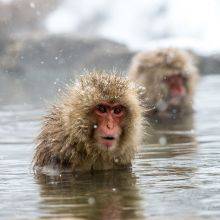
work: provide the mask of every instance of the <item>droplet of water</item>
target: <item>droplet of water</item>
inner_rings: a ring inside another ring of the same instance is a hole
[[[94,205],[95,203],[95,198],[93,197],[89,197],[88,200],[88,204],[90,205]]]
[[[30,5],[30,7],[34,9],[35,7],[36,9],[36,6],[34,2],[31,2]]]
[[[157,107],[159,111],[165,111],[167,107],[167,103],[163,100],[159,100],[156,105],[156,107]]]
[[[172,109],[172,111],[175,115],[177,112],[177,111],[174,107],[174,109]]]
[[[161,145],[163,146],[167,144],[167,138],[165,136],[161,136],[159,139],[160,146]]]
[[[119,162],[118,158],[114,158],[114,162],[117,163]]]

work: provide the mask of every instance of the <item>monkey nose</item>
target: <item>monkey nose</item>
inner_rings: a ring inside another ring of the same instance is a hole
[[[110,122],[107,122],[107,128],[111,130],[112,129],[114,128],[114,123]]]

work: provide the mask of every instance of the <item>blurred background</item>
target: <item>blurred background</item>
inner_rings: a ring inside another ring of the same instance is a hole
[[[98,69],[103,70],[117,70],[125,74],[129,66],[131,59],[135,53],[141,50],[149,50],[159,47],[173,46],[187,49],[194,52],[201,74],[220,73],[220,31],[219,27],[220,15],[220,2],[216,0],[187,0],[183,1],[167,0],[96,0],[92,1],[86,0],[0,0],[0,99],[0,103],[14,104],[19,103],[43,103],[47,100],[52,100],[60,90],[78,74],[82,74],[86,70]]]

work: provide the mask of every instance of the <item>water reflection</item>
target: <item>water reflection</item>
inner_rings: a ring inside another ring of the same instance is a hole
[[[141,169],[141,175],[148,176],[155,176],[158,182],[153,183],[159,186],[159,182],[170,181],[170,183],[167,183],[165,190],[174,188],[178,187],[181,188],[190,187],[188,188],[195,187],[189,179],[193,176],[197,169],[196,165],[194,163],[194,156],[197,151],[197,141],[194,128],[194,121],[193,114],[189,114],[184,117],[174,120],[158,118],[151,119],[151,123],[152,131],[150,135],[148,135],[140,153],[137,155],[137,159],[135,161],[135,169],[137,166],[140,171]],[[179,180],[183,181],[181,186],[181,184]],[[185,182],[182,180],[187,180]],[[160,190],[163,188],[161,186]]]
[[[164,119],[155,117],[151,120],[152,132],[149,136],[145,143],[147,146],[147,148],[145,147],[148,152],[146,155],[146,158],[164,158],[174,157],[179,155],[190,154],[195,152],[197,147],[197,143],[194,126],[194,121],[193,114],[189,114],[175,120],[171,119]]]
[[[136,210],[138,206],[138,201],[140,200],[138,191],[136,187],[136,176],[129,170],[125,170],[119,171],[99,172],[82,174],[78,175],[74,175],[70,173],[63,173],[59,175],[51,176],[44,174],[37,174],[36,181],[40,187],[40,195],[42,199],[40,205],[40,209],[45,213],[43,217],[49,216],[58,218],[59,217],[65,218],[84,219],[119,219],[128,218],[132,219],[138,217]]]

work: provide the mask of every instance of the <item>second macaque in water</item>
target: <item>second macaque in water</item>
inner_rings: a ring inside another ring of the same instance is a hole
[[[199,77],[198,71],[193,62],[192,56],[188,52],[181,50],[173,48],[168,48],[147,52],[143,52],[136,55],[133,60],[129,73],[129,78],[139,83],[145,87],[146,91],[143,97],[146,105],[150,106],[152,110],[148,114],[157,114],[155,115],[171,118],[176,118],[177,115],[182,115],[193,111],[192,110],[193,98],[197,81]]]

